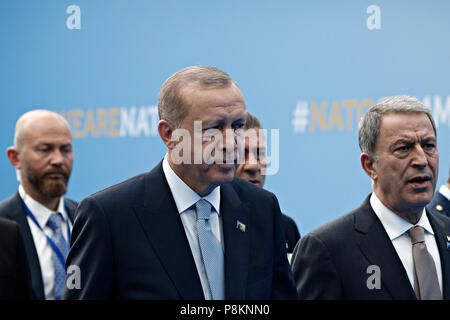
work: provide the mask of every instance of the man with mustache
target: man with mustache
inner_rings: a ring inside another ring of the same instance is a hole
[[[278,202],[273,194],[239,179],[234,179],[237,143],[246,119],[245,102],[240,90],[228,74],[214,67],[194,66],[176,72],[163,83],[158,98],[159,123],[158,132],[167,149],[164,159],[150,171],[96,193],[84,199],[78,207],[73,232],[73,242],[68,258],[68,267],[77,266],[81,275],[78,287],[68,279],[63,295],[65,299],[165,299],[169,300],[280,299],[296,299],[297,294],[287,258]]]
[[[450,298],[450,219],[444,215],[436,214],[426,209],[433,196],[438,175],[438,151],[435,125],[430,110],[416,99],[406,96],[397,96],[384,99],[370,108],[359,123],[359,144],[362,151],[360,159],[363,170],[371,178],[373,191],[357,209],[311,232],[300,240],[294,251],[292,266],[300,299],[407,299],[438,300]]]
[[[11,197],[0,203],[0,217],[15,220],[20,226],[31,274],[33,299],[60,299],[65,278],[65,262],[70,244],[70,237],[73,218],[77,203],[62,196],[67,192],[67,186],[73,163],[72,136],[68,123],[60,114],[47,110],[32,110],[22,115],[16,123],[14,139],[14,146],[7,148],[8,159],[17,171],[20,184],[16,193]]]

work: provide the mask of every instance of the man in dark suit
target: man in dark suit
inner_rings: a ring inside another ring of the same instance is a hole
[[[434,121],[429,109],[416,99],[405,96],[385,98],[370,109],[361,120],[359,128],[359,143],[362,151],[361,160],[362,167],[372,180],[372,192],[359,208],[309,233],[300,240],[294,251],[292,266],[300,299],[450,299],[450,218],[435,214],[424,208],[432,199],[437,179],[438,169],[438,154]]]
[[[16,124],[14,140],[14,146],[7,149],[7,155],[11,163],[17,171],[20,184],[17,192],[9,198],[0,203],[0,217],[15,220],[20,226],[31,274],[33,299],[60,299],[64,282],[65,268],[63,259],[67,254],[70,243],[70,231],[77,203],[62,197],[66,192],[73,162],[72,137],[68,124],[62,116],[49,110],[34,110],[26,113],[20,117]],[[52,223],[55,218],[59,221],[57,229],[51,229],[56,225]]]
[[[295,299],[297,295],[287,259],[279,205],[274,195],[234,176],[237,156],[236,149],[245,119],[245,103],[240,90],[228,74],[216,68],[199,66],[187,68],[175,73],[164,82],[159,94],[158,107],[160,118],[158,132],[168,150],[164,160],[148,173],[137,176],[92,195],[83,200],[77,209],[73,232],[72,245],[68,258],[68,267],[78,271],[78,275],[68,272],[64,297],[70,299]],[[71,282],[72,278],[79,278],[79,284]]]
[[[16,300],[14,299],[26,300],[31,298],[31,282],[26,255],[22,238],[19,227],[17,223],[6,219],[0,218],[0,300]]]
[[[442,185],[439,190],[439,191],[434,194],[433,200],[426,206],[429,210],[437,213],[446,215],[446,216],[450,217],[450,171],[446,185]]]
[[[242,163],[240,163],[236,171],[236,176],[246,180],[260,187],[264,186],[266,177],[265,172],[267,163],[266,160],[266,148],[263,134],[261,130],[262,128],[261,123],[257,117],[247,111],[247,117],[244,129],[244,155]],[[300,238],[300,234],[294,220],[288,216],[282,213],[282,219],[283,227],[286,239],[286,246],[288,257],[290,257],[296,244]]]

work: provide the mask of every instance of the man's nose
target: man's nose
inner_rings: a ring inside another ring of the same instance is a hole
[[[412,161],[413,166],[414,166],[422,168],[428,165],[428,160],[426,152],[424,150],[420,144],[416,144],[412,150],[413,162]]]
[[[256,172],[260,170],[261,168],[261,164],[257,157],[254,153],[250,152],[248,155],[248,157],[246,165],[245,170],[253,172]]]
[[[233,129],[227,129],[225,132],[225,134],[222,133],[223,137],[222,138],[222,147],[224,151],[226,150],[231,151],[235,149],[237,145],[237,137]]]
[[[237,156],[237,139],[236,135],[233,130],[229,129],[227,129],[224,134],[222,131],[222,151],[226,158],[225,161],[228,163],[233,162],[236,160]]]
[[[59,149],[56,149],[52,152],[50,162],[51,165],[59,167],[63,165],[64,161],[64,157],[62,153]]]

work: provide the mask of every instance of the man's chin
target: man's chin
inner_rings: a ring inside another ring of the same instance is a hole
[[[256,186],[261,187],[262,187],[262,186],[261,182],[257,181],[253,181],[252,183]]]
[[[235,175],[235,171],[234,167],[223,168],[222,166],[218,168],[216,167],[214,171],[215,171],[213,175],[211,180],[216,184],[219,185],[228,183],[232,181]]]
[[[64,195],[67,191],[67,184],[61,181],[57,181],[53,182],[47,181],[42,185],[41,192],[45,195],[50,198],[58,198]]]
[[[434,194],[433,193],[434,190],[432,188],[428,188],[426,191],[420,192],[416,192],[412,194],[413,200],[415,202],[420,203],[424,204],[422,203],[428,204],[432,199]]]
[[[425,195],[420,195],[422,196],[417,196],[412,198],[405,202],[400,206],[399,207],[400,211],[404,211],[406,212],[411,211],[422,212],[423,209],[431,202],[432,198],[432,197]]]

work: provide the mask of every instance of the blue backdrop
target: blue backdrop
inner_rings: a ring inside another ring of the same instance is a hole
[[[95,0],[3,0],[0,4],[0,91],[0,149],[1,200],[9,196],[18,188],[15,173],[6,156],[6,148],[12,144],[15,122],[22,113],[33,108],[47,108],[64,114],[73,129],[75,160],[68,196],[78,201],[96,191],[152,168],[165,155],[165,148],[156,132],[157,115],[156,108],[158,91],[163,81],[175,71],[191,65],[214,65],[228,72],[241,88],[249,110],[260,118],[266,129],[279,129],[280,151],[279,172],[266,178],[266,187],[278,196],[282,210],[295,219],[302,234],[355,208],[371,190],[371,182],[360,167],[357,139],[357,117],[382,97],[400,94],[415,96],[432,108],[438,125],[438,145],[440,153],[440,173],[438,187],[446,181],[450,157],[450,41],[450,1],[391,1],[249,0],[134,1]]]

